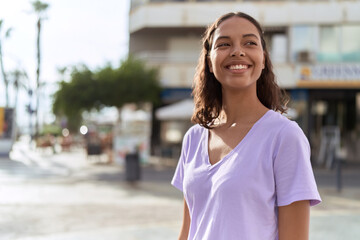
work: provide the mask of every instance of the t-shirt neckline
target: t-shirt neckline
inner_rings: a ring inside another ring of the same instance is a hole
[[[214,164],[212,164],[210,163],[208,146],[209,136],[209,129],[204,128],[205,134],[205,138],[204,145],[206,156],[206,165],[207,163],[209,169],[211,169],[217,166],[222,164],[224,162],[239,148],[240,148],[253,133],[256,129],[259,124],[265,119],[268,114],[269,116],[269,112],[272,112],[272,110],[270,109],[261,117],[255,122],[248,132],[244,137],[230,152],[217,162]]]

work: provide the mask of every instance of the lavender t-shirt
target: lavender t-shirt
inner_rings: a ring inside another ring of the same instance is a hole
[[[277,207],[288,205],[295,201],[304,200],[310,200],[311,206],[318,204],[321,200],[318,192],[310,162],[310,150],[308,141],[303,132],[297,124],[276,112],[270,110],[256,122],[248,133],[243,139],[231,152],[218,162],[213,165],[210,164],[208,154],[208,130],[198,125],[191,127],[184,137],[181,156],[171,184],[183,192],[189,209],[191,220],[188,240],[278,240],[277,219]]]

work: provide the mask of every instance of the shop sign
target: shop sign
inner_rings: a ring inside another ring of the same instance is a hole
[[[4,111],[5,109],[2,107],[0,107],[0,136],[2,136],[4,131],[5,125],[4,118],[4,114],[5,116]]]
[[[15,112],[13,108],[8,108],[0,107],[0,155],[4,155],[4,153],[7,157],[12,147],[15,137],[15,125],[16,127],[15,120]]]
[[[360,63],[344,64],[346,63],[341,63],[337,64],[319,64],[304,66],[299,67],[298,74],[298,79],[301,81],[308,81],[306,80],[315,81],[360,81]]]
[[[9,108],[0,107],[0,139],[11,139],[13,135],[13,130],[14,113],[14,109],[10,108]]]

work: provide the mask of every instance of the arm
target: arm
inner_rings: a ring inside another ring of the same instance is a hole
[[[279,207],[278,212],[278,220],[279,240],[309,240],[309,231],[310,205],[308,199],[303,201],[298,201],[286,206]]]
[[[186,240],[188,239],[188,235],[190,226],[190,221],[191,221],[188,207],[186,202],[184,198],[184,211],[183,222],[180,234],[178,239],[181,240]]]

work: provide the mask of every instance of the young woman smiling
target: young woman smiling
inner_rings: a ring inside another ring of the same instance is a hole
[[[314,178],[310,161],[310,148],[306,137],[298,125],[282,115],[286,110],[286,102],[276,82],[262,30],[258,22],[249,15],[239,12],[225,14],[215,21],[206,31],[203,40],[203,47],[198,66],[193,92],[196,107],[192,120],[197,124],[188,130],[184,137],[181,155],[172,183],[176,187],[184,192],[184,219],[179,239],[206,240],[307,240],[309,229],[309,208],[321,201]]]

